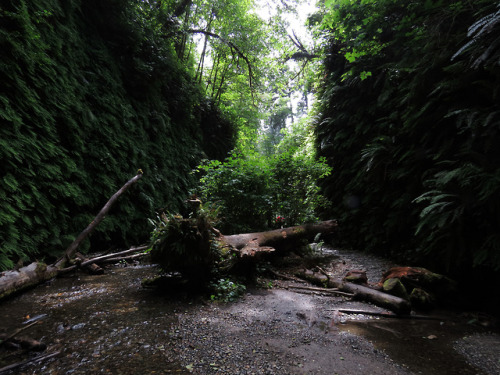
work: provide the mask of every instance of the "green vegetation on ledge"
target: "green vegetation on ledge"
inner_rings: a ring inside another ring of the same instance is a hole
[[[165,207],[176,210],[196,180],[190,172],[202,158],[223,158],[233,146],[235,130],[211,101],[204,98],[199,84],[195,82],[188,66],[182,65],[177,56],[168,25],[169,14],[163,8],[153,9],[149,3],[136,0],[125,1],[111,0],[5,0],[0,7],[0,184],[0,269],[11,268],[18,259],[61,255],[63,250],[81,230],[85,228],[109,197],[140,168],[144,171],[144,179],[132,191],[125,194],[92,236],[92,246],[125,246],[146,240],[150,230],[146,218],[155,216],[155,211]]]
[[[496,1],[487,0],[469,1],[454,0],[417,2],[406,0],[361,1],[327,0],[323,9],[323,19],[317,21],[322,29],[325,53],[324,69],[319,87],[319,116],[316,129],[316,142],[319,155],[326,158],[335,171],[323,183],[324,193],[334,204],[333,216],[341,220],[344,245],[390,254],[407,263],[412,261],[455,275],[463,275],[474,267],[500,270],[500,160],[497,146],[500,142],[499,74],[500,18]]]

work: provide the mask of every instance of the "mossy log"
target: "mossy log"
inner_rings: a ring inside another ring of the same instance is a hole
[[[366,286],[343,281],[339,279],[329,279],[328,283],[328,287],[337,288],[342,291],[354,294],[357,299],[367,301],[381,307],[386,308],[398,314],[409,314],[411,310],[411,305],[407,300]]]

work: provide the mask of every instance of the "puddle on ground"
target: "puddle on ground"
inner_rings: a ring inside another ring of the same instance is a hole
[[[175,314],[180,305],[176,299],[158,295],[153,291],[142,288],[141,279],[155,274],[155,268],[144,266],[137,267],[117,268],[109,270],[103,275],[91,275],[80,274],[55,280],[50,284],[43,285],[0,304],[0,332],[12,332],[21,327],[28,319],[39,318],[38,323],[19,335],[39,340],[47,345],[46,354],[61,351],[56,357],[14,372],[25,374],[84,374],[95,373],[130,374],[132,370],[140,370],[142,374],[187,373],[175,361],[165,355],[165,347],[173,340],[169,336],[169,328],[176,319]],[[11,354],[6,351],[0,351],[0,368],[33,357],[37,353],[21,353]]]
[[[480,328],[468,326],[463,320],[455,321],[453,316],[443,316],[443,320],[394,319],[382,318],[371,319],[366,317],[354,320],[346,320],[345,323],[337,326],[342,331],[365,337],[378,349],[383,351],[390,356],[392,360],[417,374],[434,375],[477,375],[482,373],[476,368],[469,365],[463,356],[456,352],[453,347],[455,341],[473,332],[477,332]]]

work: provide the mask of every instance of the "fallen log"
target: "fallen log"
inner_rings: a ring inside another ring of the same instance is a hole
[[[90,224],[79,235],[73,242],[66,250],[64,256],[54,265],[59,268],[62,268],[66,262],[72,259],[82,241],[89,235],[90,235],[97,225],[103,220],[110,209],[117,199],[131,186],[137,182],[143,175],[142,170],[139,170],[137,175],[132,178],[123,186],[112,196]]]
[[[331,278],[330,276],[308,270],[303,271],[298,273],[298,275],[314,283],[331,288],[337,288],[341,291],[354,294],[354,298],[369,302],[381,307],[386,308],[398,314],[409,314],[411,310],[410,304],[407,300],[373,289],[369,287],[348,282],[338,279]]]
[[[47,281],[57,276],[58,272],[57,268],[53,266],[47,266],[46,264],[39,262],[33,262],[27,266],[23,267],[18,270],[15,270],[3,272],[0,278],[0,300],[12,294],[37,285]]]
[[[373,289],[369,287],[348,282],[345,282],[339,279],[329,279],[328,284],[329,287],[335,287],[342,291],[355,294],[355,298],[374,303],[374,304],[391,310],[398,314],[409,314],[411,310],[410,304],[407,300]]]
[[[319,233],[331,233],[337,228],[337,222],[333,220],[262,232],[228,235],[224,235],[213,228],[209,220],[203,216],[185,218],[178,216],[169,217],[163,215],[154,236],[154,240],[151,246],[151,261],[157,264],[166,272],[178,272],[192,282],[203,282],[213,277],[215,273],[223,274],[234,273],[242,275],[251,276],[255,262],[263,255],[284,253],[291,249],[298,249],[313,239]]]
[[[338,225],[336,220],[329,220],[316,223],[307,224],[262,232],[228,235],[221,235],[221,241],[222,243],[238,251],[241,257],[256,256],[259,252],[264,252],[268,253],[273,251],[282,252],[295,248],[303,240],[311,242],[318,233],[325,234],[329,234],[335,231]],[[248,251],[249,246],[253,251]]]
[[[63,257],[54,264],[50,266],[40,262],[34,262],[25,267],[23,267],[18,270],[7,271],[0,274],[0,300],[13,294],[45,282],[57,276],[59,271],[63,269],[65,264],[74,257],[77,249],[81,243],[105,217],[113,204],[118,198],[122,194],[131,186],[142,177],[142,171],[139,170],[138,174],[131,179],[111,197],[95,218],[89,225],[66,250]]]
[[[126,259],[122,256],[146,250],[149,247],[144,245],[144,246],[133,247],[127,250],[122,251],[115,253],[105,255],[93,258],[82,263],[80,266],[85,266],[88,264],[96,263],[98,264],[109,259],[117,258],[117,260]],[[121,257],[123,258],[118,258]]]
[[[313,240],[318,233],[327,234],[334,232],[337,227],[337,220],[330,220],[316,223],[307,224],[262,232],[249,233],[230,235],[219,235],[218,240],[219,246],[234,256],[227,258],[220,267],[224,272],[246,274],[255,262],[265,255],[272,254],[283,254],[294,249],[299,249],[305,244]]]
[[[403,314],[405,315],[390,313],[392,312],[378,312],[363,310],[341,309],[334,310],[344,314],[352,314],[369,315],[373,316],[389,318],[404,319],[427,320],[439,320],[441,321],[445,319],[439,317],[433,316],[422,315],[412,314]]]
[[[101,264],[116,263],[122,261],[129,261],[139,259],[147,256],[149,254],[145,253],[138,253],[140,254],[136,254],[127,256],[112,258],[102,260],[98,263]]]
[[[312,287],[292,286],[288,286],[289,289],[292,289],[300,291],[309,291],[328,294],[336,295],[346,297],[354,297],[355,295],[351,293],[343,292],[339,290],[336,288],[328,288]]]
[[[96,264],[95,262],[89,261],[89,259],[82,254],[78,252],[75,253],[76,261],[76,262],[78,266],[86,268],[89,273],[95,275],[99,275],[104,274],[104,269]],[[82,265],[85,263],[85,266]]]
[[[306,283],[306,281],[302,279],[292,276],[283,274],[276,271],[272,269],[268,269],[269,272],[273,275],[282,279],[287,280],[293,281],[301,283]]]
[[[10,340],[23,331],[38,323],[37,321],[34,321],[29,324],[25,326],[20,328],[9,334],[0,334],[0,346],[4,344],[6,342]]]
[[[89,265],[100,265],[117,262],[123,260],[131,260],[146,256],[148,254],[143,252],[149,247],[144,245],[142,246],[132,247],[132,248],[115,253],[104,255],[89,259],[87,259],[81,262],[65,268],[58,270],[58,275],[70,272],[82,267],[85,267]],[[133,253],[142,252],[138,254]],[[127,255],[128,254],[133,254],[135,255]]]
[[[25,336],[19,337],[14,337],[3,339],[3,335],[0,335],[0,340],[2,340],[2,344],[8,347],[11,347],[16,349],[21,348],[28,351],[44,351],[47,346],[39,341]]]

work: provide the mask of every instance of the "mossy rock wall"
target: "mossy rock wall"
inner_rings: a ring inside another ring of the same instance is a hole
[[[79,232],[84,229],[111,195],[141,168],[145,174],[139,183],[122,197],[92,236],[90,244],[96,247],[109,246],[128,246],[145,240],[151,230],[146,221],[162,208],[177,210],[194,182],[191,172],[204,155],[201,125],[204,114],[199,108],[203,100],[186,67],[179,63],[174,51],[173,41],[164,37],[167,26],[159,28],[160,20],[141,16],[142,1],[92,0],[7,0],[0,5],[0,222],[0,269],[10,268],[18,258],[58,256]],[[222,147],[231,148],[230,144],[219,145],[218,152],[223,153]]]

